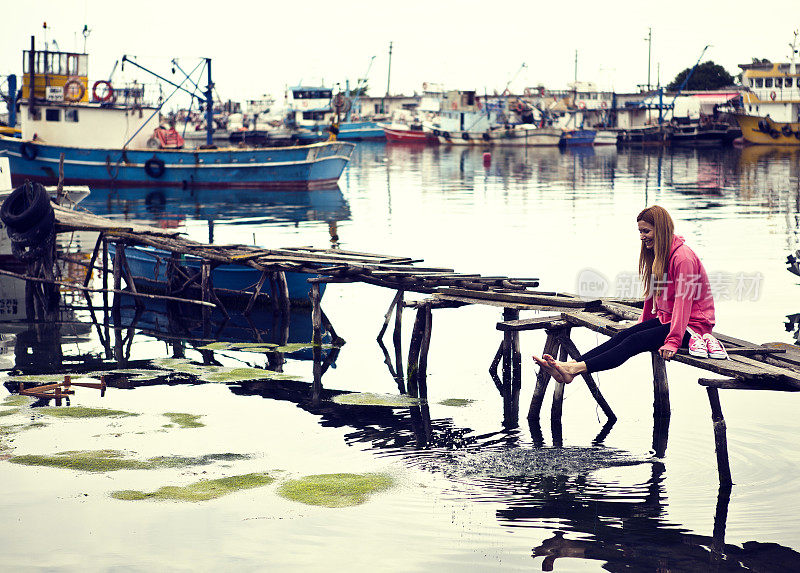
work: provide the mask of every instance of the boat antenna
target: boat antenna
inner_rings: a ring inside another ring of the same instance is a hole
[[[83,53],[86,53],[86,46],[88,38],[91,32],[91,29],[85,24],[83,28],[82,33],[84,40]]]

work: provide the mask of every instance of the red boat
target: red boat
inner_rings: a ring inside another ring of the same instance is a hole
[[[424,131],[422,125],[418,124],[407,125],[399,124],[393,124],[391,125],[382,125],[386,138],[388,142],[417,143],[438,143],[438,139],[430,132]]]

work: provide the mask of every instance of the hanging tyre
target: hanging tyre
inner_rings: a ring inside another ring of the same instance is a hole
[[[24,231],[13,230],[10,226],[7,230],[8,235],[14,245],[21,247],[31,247],[39,245],[47,238],[54,228],[55,218],[52,208],[41,219],[28,229]]]
[[[48,211],[52,212],[48,193],[41,184],[28,181],[16,188],[6,199],[0,208],[0,218],[9,230],[20,232],[26,231],[35,225],[46,215]]]
[[[144,165],[144,169],[147,175],[153,178],[160,178],[165,172],[165,164],[160,158],[154,157],[147,160]]]
[[[38,147],[30,142],[22,142],[20,146],[20,152],[21,156],[27,160],[33,160],[37,157],[38,153]]]

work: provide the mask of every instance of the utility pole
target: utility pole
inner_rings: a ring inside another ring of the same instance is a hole
[[[389,60],[387,82],[387,88],[385,96],[387,99],[389,96],[391,72],[391,66],[392,48],[393,42],[390,41],[389,50]],[[381,109],[381,113],[386,113],[385,104],[382,100]]]
[[[578,52],[576,49],[575,53],[574,66],[574,82],[577,83],[577,77],[578,57]]]
[[[651,57],[652,35],[652,28],[648,28],[648,38],[646,38],[648,42],[648,59],[647,82],[647,91],[650,91],[651,87]]]

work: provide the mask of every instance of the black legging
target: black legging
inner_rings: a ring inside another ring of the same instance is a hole
[[[586,363],[588,373],[612,369],[622,364],[634,355],[647,351],[656,351],[663,345],[671,327],[670,323],[662,324],[658,318],[654,318],[635,325],[617,333],[610,339],[582,355],[582,360]],[[687,347],[691,335],[687,332],[683,336],[682,346]]]

